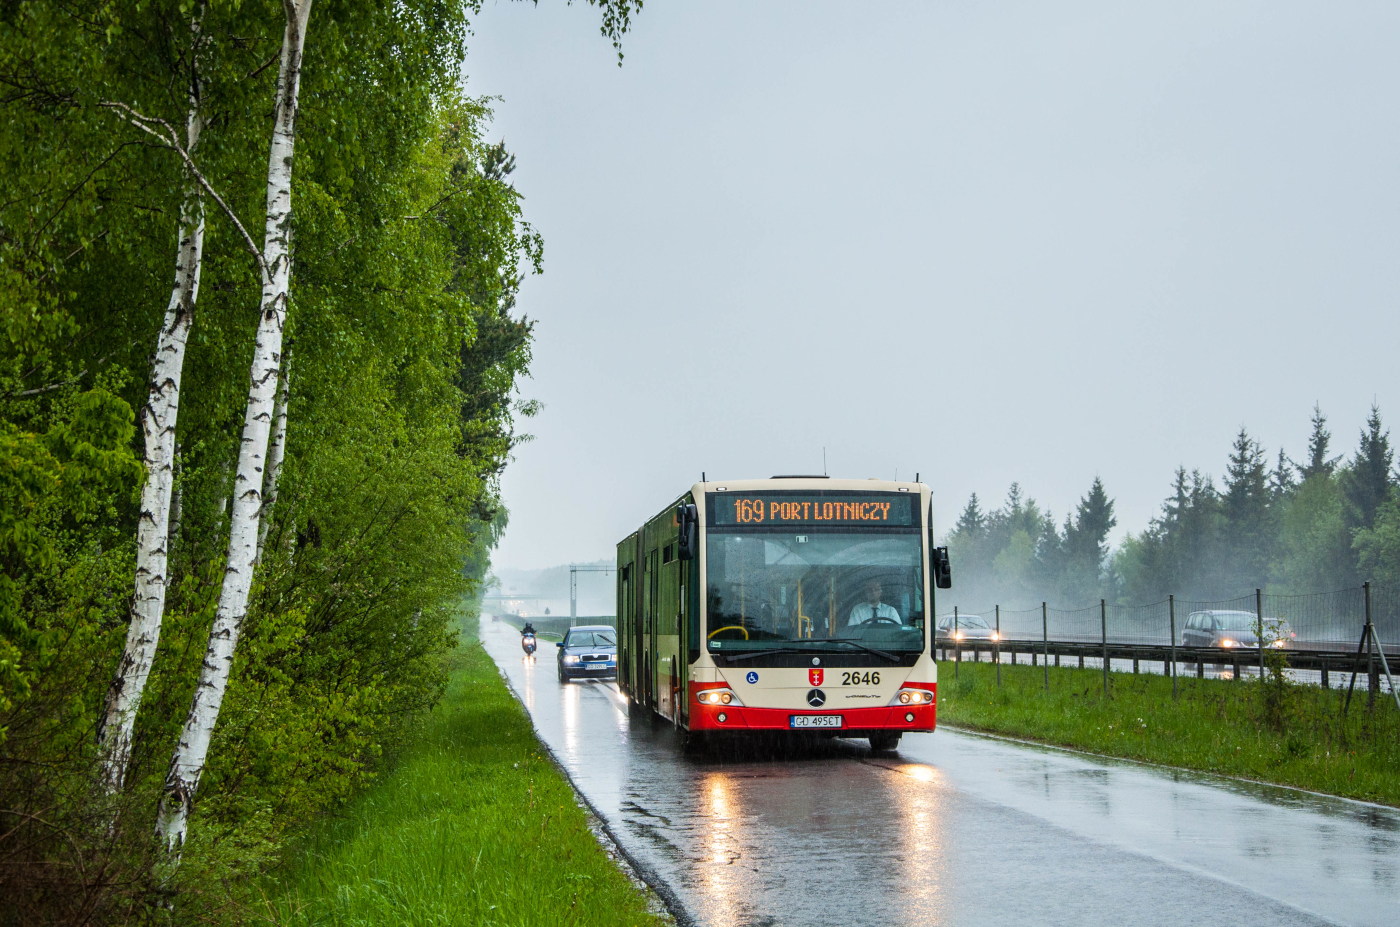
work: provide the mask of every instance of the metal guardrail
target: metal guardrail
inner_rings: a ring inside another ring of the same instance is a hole
[[[1176,675],[1193,675],[1204,679],[1208,667],[1229,670],[1234,678],[1242,678],[1252,669],[1257,675],[1260,666],[1259,651],[1253,648],[1188,647],[1156,644],[1095,643],[1045,640],[964,641],[938,640],[935,646],[938,659],[952,662],[981,661],[1061,667],[1067,665],[1066,660],[1077,661],[1078,668],[1101,669],[1106,658],[1111,672],[1128,672],[1127,664],[1131,662],[1131,673],[1152,672],[1170,676],[1173,666],[1177,667]],[[1288,671],[1315,671],[1323,688],[1331,688],[1335,676],[1345,677],[1343,685],[1354,671],[1369,690],[1382,691],[1383,666],[1379,650],[1371,656],[1351,650],[1284,647]],[[1384,653],[1392,668],[1400,665],[1400,647],[1386,645]],[[1113,661],[1119,661],[1123,668],[1113,668]]]

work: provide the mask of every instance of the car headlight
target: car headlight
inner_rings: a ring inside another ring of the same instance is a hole
[[[1220,641],[1220,646],[1224,648],[1231,648],[1236,646],[1236,642],[1231,639],[1224,639]]]
[[[953,637],[955,640],[959,640],[963,639],[964,635],[962,631],[954,632]]]
[[[580,660],[579,656],[575,655],[564,655],[563,661],[568,664],[577,664]]]
[[[1287,641],[1284,639],[1279,639],[1272,642],[1270,646],[1277,648],[1281,648],[1287,646]]]
[[[704,705],[742,706],[742,703],[735,694],[729,688],[715,688],[699,691],[696,696],[698,702]]]
[[[906,688],[901,688],[888,704],[892,706],[912,706],[933,704],[934,699],[934,692],[926,689]]]
[[[993,631],[990,635],[990,639],[993,641],[1000,641],[1000,636],[999,632]]]

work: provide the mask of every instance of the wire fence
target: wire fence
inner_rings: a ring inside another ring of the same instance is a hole
[[[1297,595],[1258,593],[1220,600],[1190,600],[1171,597],[1156,603],[1134,606],[1096,603],[1072,610],[1046,605],[1025,609],[1009,609],[994,605],[980,610],[956,606],[960,616],[985,622],[990,629],[999,622],[1000,638],[1006,640],[1042,640],[1093,643],[1106,639],[1109,643],[1162,645],[1185,644],[1193,617],[1209,612],[1217,623],[1249,633],[1261,617],[1268,636],[1282,637],[1299,649],[1338,650],[1356,647],[1369,617],[1379,644],[1400,647],[1400,586],[1371,584],[1332,592]],[[940,618],[940,625],[955,613],[947,610]]]
[[[1215,600],[1168,599],[1144,605],[1130,606],[1099,603],[1069,610],[1042,603],[1039,607],[966,609],[959,605],[939,616],[938,644],[959,660],[1017,659],[1015,643],[1045,644],[1043,653],[1021,647],[1027,659],[1060,665],[1063,655],[1077,660],[1079,667],[1101,669],[1106,661],[1113,672],[1172,673],[1172,661],[1133,653],[1103,656],[1086,646],[1180,648],[1186,650],[1175,661],[1177,675],[1228,677],[1258,674],[1260,660],[1253,656],[1261,646],[1282,648],[1291,657],[1288,675],[1296,681],[1330,686],[1344,666],[1365,666],[1352,685],[1389,691],[1393,685],[1388,676],[1400,667],[1400,586],[1370,583],[1337,591],[1302,595],[1254,594]],[[1387,678],[1381,678],[1374,655],[1389,657]],[[994,655],[993,640],[1009,651],[1006,656]],[[1334,657],[1330,674],[1326,657]]]

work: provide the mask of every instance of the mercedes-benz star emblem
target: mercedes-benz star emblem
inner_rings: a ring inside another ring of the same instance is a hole
[[[820,689],[813,689],[808,692],[806,699],[810,707],[818,708],[823,706],[826,700],[824,692]]]

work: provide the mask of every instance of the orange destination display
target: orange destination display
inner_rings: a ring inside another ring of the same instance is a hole
[[[712,507],[710,522],[712,526],[779,527],[793,526],[814,527],[827,526],[912,527],[918,525],[915,497],[905,493],[851,493],[737,492],[732,494],[716,494],[709,496]]]

